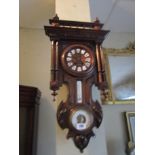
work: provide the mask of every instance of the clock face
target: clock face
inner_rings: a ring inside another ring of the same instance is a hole
[[[64,69],[68,71],[70,73],[74,75],[82,75],[91,71],[92,71],[92,70],[94,66],[94,56],[92,50],[87,47],[83,45],[75,44],[76,45],[72,45],[68,47],[63,51],[62,60],[63,65]]]
[[[87,109],[80,108],[78,109],[73,110],[70,116],[70,121],[71,125],[75,130],[79,131],[83,131],[91,128],[94,120],[94,118],[91,112]]]

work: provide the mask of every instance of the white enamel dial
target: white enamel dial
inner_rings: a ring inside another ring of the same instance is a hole
[[[76,111],[72,114],[71,121],[71,123],[74,128],[79,131],[82,131],[88,129],[93,123],[93,116],[87,111],[83,109],[80,109]]]

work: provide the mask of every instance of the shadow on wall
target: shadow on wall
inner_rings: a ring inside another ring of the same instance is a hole
[[[40,100],[39,116],[38,129],[38,140],[37,151],[37,155],[56,155],[56,140],[55,121],[56,119],[55,114],[55,110],[53,106],[47,98],[43,97]]]

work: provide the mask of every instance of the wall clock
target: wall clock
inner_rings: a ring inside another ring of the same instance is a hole
[[[103,23],[102,25],[97,18],[94,23],[88,22],[83,22],[71,21],[59,20],[57,14],[54,18],[49,20],[50,26],[44,26],[45,32],[50,39],[52,43],[52,48],[51,53],[52,57],[51,64],[51,79],[50,86],[55,101],[55,96],[57,95],[57,91],[63,84],[67,85],[69,93],[68,97],[66,101],[61,101],[58,107],[57,113],[57,117],[58,123],[62,129],[68,128],[67,139],[72,137],[75,144],[83,153],[83,150],[88,144],[91,137],[94,136],[93,127],[99,127],[102,121],[103,116],[101,107],[98,101],[93,101],[92,96],[92,84],[96,85],[103,93],[107,86],[105,75],[105,70],[101,45],[106,36],[110,32],[107,30],[102,30]]]

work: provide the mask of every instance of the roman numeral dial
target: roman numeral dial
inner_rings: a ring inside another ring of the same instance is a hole
[[[74,44],[76,45],[71,45],[65,49],[64,49],[62,58],[62,62],[65,70],[67,70],[70,74],[74,74],[78,75],[77,74],[81,73],[81,75],[85,73],[87,73],[93,69],[94,63],[94,58],[93,51],[86,46],[82,45]]]

